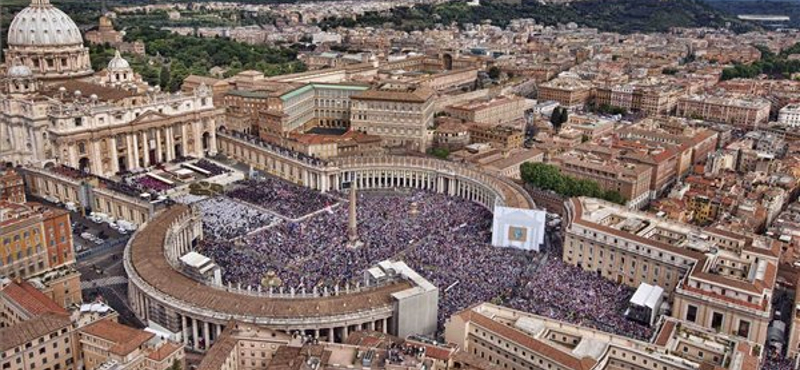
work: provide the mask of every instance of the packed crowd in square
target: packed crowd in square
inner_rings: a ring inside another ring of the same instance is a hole
[[[567,265],[561,261],[557,249],[546,254],[494,247],[489,244],[492,218],[490,212],[476,203],[440,194],[415,190],[389,191],[359,191],[357,205],[358,233],[364,247],[348,249],[348,203],[334,204],[338,199],[347,199],[346,193],[325,195],[280,180],[267,179],[242,181],[226,195],[250,202],[292,219],[322,209],[323,211],[299,222],[283,220],[234,241],[229,236],[247,234],[253,229],[273,221],[248,213],[249,223],[240,220],[245,211],[212,213],[212,219],[204,223],[207,239],[200,245],[200,251],[223,267],[223,281],[244,286],[258,286],[267,272],[274,272],[284,286],[307,290],[340,287],[358,280],[364,270],[385,259],[401,259],[440,289],[439,324],[459,310],[483,301],[499,302],[524,311],[646,340],[652,333],[649,328],[624,318],[623,312],[632,294],[630,289]],[[202,207],[231,209],[230,199],[220,197],[197,202]]]
[[[227,192],[227,196],[251,203],[293,219],[320,210],[333,204],[336,200],[324,194],[286,181],[273,178],[265,178],[263,179],[249,179],[238,182]]]

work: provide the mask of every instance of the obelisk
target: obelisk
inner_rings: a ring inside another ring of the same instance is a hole
[[[348,247],[353,248],[360,247],[363,243],[359,240],[358,236],[357,227],[357,190],[355,182],[353,182],[350,190],[349,211],[348,236],[349,240]]]

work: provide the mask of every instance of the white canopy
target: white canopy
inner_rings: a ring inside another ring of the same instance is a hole
[[[658,308],[657,307],[658,303],[662,296],[664,291],[663,288],[645,283],[641,283],[631,299],[630,303],[634,305],[648,307],[654,310]]]

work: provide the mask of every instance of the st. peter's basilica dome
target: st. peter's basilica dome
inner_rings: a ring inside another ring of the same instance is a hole
[[[47,0],[32,0],[30,5],[18,13],[11,22],[8,33],[6,61],[18,59],[23,65],[28,67],[37,78],[48,80],[73,78],[86,76],[93,73],[89,56],[88,48],[84,47],[80,31],[72,19],[62,11],[56,8]]]
[[[12,46],[49,46],[72,45],[84,45],[78,26],[62,11],[50,4],[48,0],[34,0],[32,4],[18,13],[13,20],[9,28],[7,45]]]

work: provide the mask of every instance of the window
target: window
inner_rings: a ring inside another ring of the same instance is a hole
[[[721,329],[724,318],[724,315],[720,313],[716,312],[712,313],[712,318],[711,327],[714,329],[718,331]]]
[[[696,322],[697,316],[697,307],[692,305],[688,305],[687,307],[686,320],[690,322]]]
[[[744,320],[740,320],[739,325],[738,332],[737,330],[737,335],[744,338],[748,338],[749,336],[750,323],[749,322]]]

